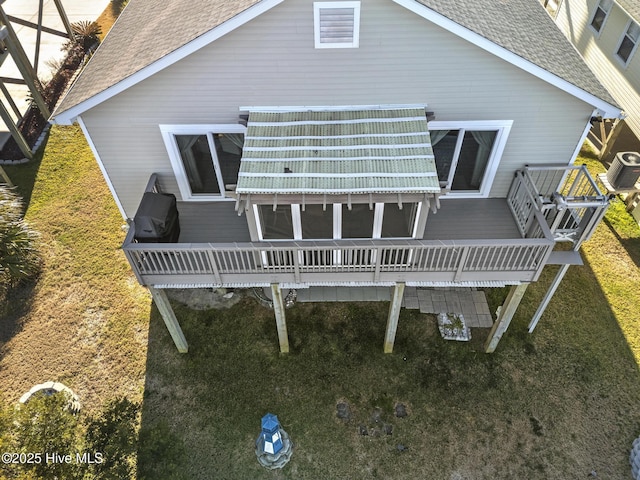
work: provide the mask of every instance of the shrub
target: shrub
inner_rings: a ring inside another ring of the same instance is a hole
[[[0,186],[0,292],[6,291],[6,289],[14,286],[22,280],[32,277],[37,273],[39,266],[39,258],[35,246],[37,235],[22,218],[22,202],[19,196],[6,186]]]
[[[100,42],[99,36],[102,32],[100,26],[94,21],[81,21],[70,24],[74,35],[74,42],[81,45],[84,52],[88,52],[92,48]],[[71,48],[73,44],[71,41],[64,45],[67,49]]]
[[[26,404],[20,406],[15,412],[13,427],[16,447],[15,452],[27,454],[40,453],[41,457],[39,463],[37,458],[32,459],[34,463],[21,462],[15,466],[24,474],[35,474],[36,478],[66,478],[70,479],[78,477],[76,458],[77,433],[78,419],[68,408],[69,397],[62,392],[52,395],[33,395]],[[47,461],[46,454],[50,455],[71,455],[72,461]]]

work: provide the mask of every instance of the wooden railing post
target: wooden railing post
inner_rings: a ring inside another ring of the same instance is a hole
[[[463,249],[461,254],[460,254],[458,267],[456,271],[456,273],[454,277],[454,281],[459,281],[461,277],[464,270],[464,266],[467,260],[467,258],[469,254],[469,247],[465,246]]]
[[[217,264],[214,254],[213,250],[208,250],[207,253],[207,257],[209,260],[213,272],[215,283],[222,286],[222,282]]]
[[[376,259],[374,273],[374,282],[378,282],[380,277],[381,268],[382,262],[382,254],[383,250],[379,247],[376,247],[374,251],[375,251],[375,255]]]

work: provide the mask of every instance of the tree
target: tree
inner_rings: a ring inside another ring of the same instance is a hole
[[[101,414],[90,419],[87,424],[85,440],[85,451],[101,454],[100,462],[88,465],[92,479],[110,479],[117,480],[131,478],[134,472],[136,454],[138,443],[136,426],[139,409],[139,405],[133,403],[126,398],[122,398],[110,401]]]

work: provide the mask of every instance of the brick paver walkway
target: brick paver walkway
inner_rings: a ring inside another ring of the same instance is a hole
[[[462,314],[468,326],[490,328],[493,322],[487,301],[483,291],[470,288],[438,288],[406,287],[402,304],[403,308],[420,310],[421,313],[437,314],[442,312]],[[301,302],[369,301],[390,301],[391,288],[387,287],[313,287],[306,289],[299,289],[297,300]]]

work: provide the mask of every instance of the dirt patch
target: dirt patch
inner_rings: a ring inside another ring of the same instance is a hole
[[[247,296],[248,290],[239,289],[215,288],[195,288],[193,289],[166,289],[167,295],[173,300],[177,301],[190,308],[196,310],[201,310],[229,308],[238,303],[243,297]]]

